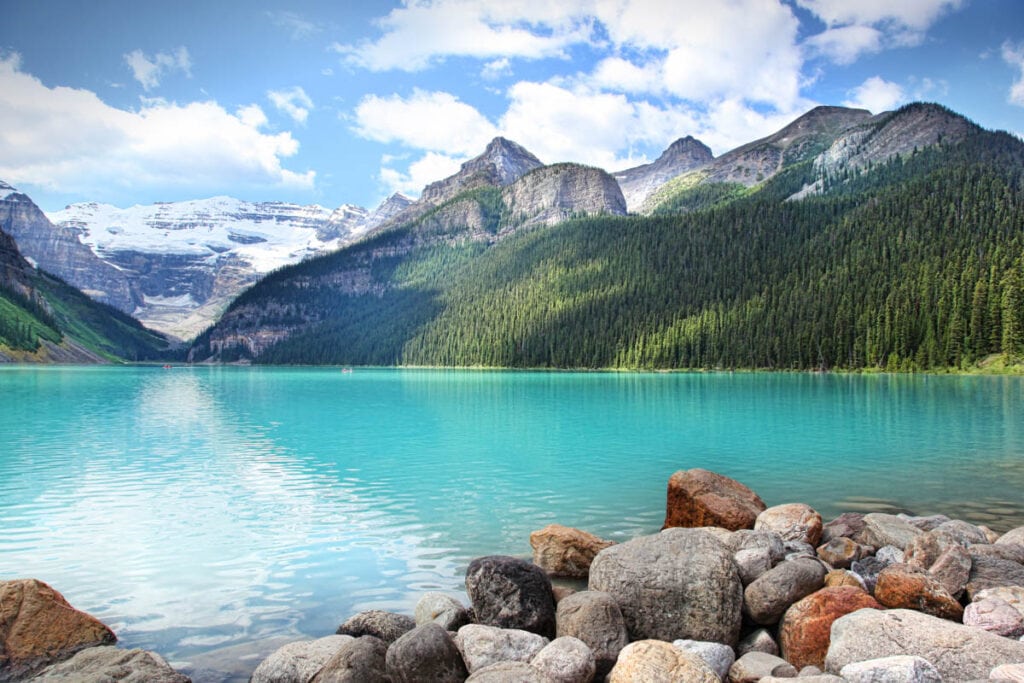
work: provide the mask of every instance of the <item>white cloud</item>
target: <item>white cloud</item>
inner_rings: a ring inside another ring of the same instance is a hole
[[[141,50],[137,49],[123,56],[125,63],[131,68],[134,77],[143,87],[147,92],[158,86],[162,77],[171,72],[178,71],[191,78],[191,59],[187,49],[181,45],[172,53],[161,52],[156,54],[151,58],[145,55]]]
[[[322,31],[321,27],[297,13],[288,11],[268,11],[266,14],[274,24],[288,31],[292,39],[297,41],[309,39]]]
[[[355,132],[365,138],[386,143],[396,142],[417,149],[444,153],[457,156],[478,154],[490,140],[497,135],[497,129],[478,110],[446,92],[429,92],[416,89],[408,99],[396,95],[382,97],[373,95],[362,98],[355,110]]]
[[[519,0],[496,3],[485,0],[428,0],[410,2],[376,21],[384,34],[376,41],[366,41],[356,45],[334,44],[333,48],[349,63],[374,71],[397,69],[408,71],[422,70],[449,56],[465,56],[483,59],[515,57],[532,59],[564,55],[569,45],[587,40],[590,30],[574,13],[560,11],[550,0]]]
[[[506,56],[486,63],[481,70],[481,77],[487,80],[495,80],[502,77],[510,75],[512,72],[510,61]]]
[[[825,32],[810,37],[806,42],[813,51],[826,55],[839,64],[851,64],[863,54],[877,52],[885,48],[919,45],[924,39],[927,29],[946,13],[959,9],[966,0],[797,0],[797,4],[813,13],[829,27]]]
[[[279,91],[267,91],[267,97],[276,108],[286,114],[297,123],[304,124],[308,117],[309,111],[314,107],[313,102],[302,87],[296,86],[290,89]]]
[[[454,174],[469,157],[455,157],[436,152],[429,152],[409,165],[407,171],[403,172],[389,165],[398,159],[388,156],[383,157],[379,178],[388,195],[398,192],[413,196],[418,196],[422,189],[430,183]]]
[[[65,87],[49,88],[34,77],[21,71],[17,55],[0,58],[0,179],[103,199],[116,188],[153,189],[185,188],[206,194],[240,186],[264,189],[285,187],[312,188],[315,172],[295,172],[283,167],[282,161],[298,152],[298,143],[289,132],[266,134],[259,129],[266,124],[266,116],[256,104],[244,107],[232,114],[213,101],[180,105],[157,99],[143,101],[138,111],[126,111],[109,106],[90,91]]]
[[[1008,96],[1008,101],[1012,104],[1020,106],[1024,106],[1024,42],[1015,45],[1007,41],[1002,45],[1001,52],[1002,57],[1005,62],[1019,71],[1017,78],[1012,84]]]
[[[891,110],[906,102],[906,94],[901,86],[877,76],[873,76],[867,79],[859,86],[849,92],[850,98],[843,102],[843,106],[866,109],[874,113]]]

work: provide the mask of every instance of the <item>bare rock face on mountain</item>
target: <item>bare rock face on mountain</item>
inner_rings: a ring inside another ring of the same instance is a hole
[[[68,226],[55,226],[30,198],[0,180],[0,229],[13,237],[21,254],[39,267],[58,276],[77,287],[96,300],[107,303],[127,312],[132,311],[140,298],[116,267],[105,262],[79,241],[77,230]]]
[[[690,135],[674,142],[652,163],[613,173],[622,190],[629,210],[634,211],[639,209],[650,194],[666,182],[684,173],[704,166],[714,159],[711,149]]]
[[[626,214],[626,201],[618,184],[611,175],[600,169],[573,164],[557,164],[531,171],[501,192],[512,224],[526,225],[539,224],[553,225],[574,216],[607,214],[622,215]]]

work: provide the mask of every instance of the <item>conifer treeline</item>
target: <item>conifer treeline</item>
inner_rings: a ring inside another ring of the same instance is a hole
[[[755,192],[703,189],[701,199],[713,208],[651,217],[576,219],[552,228],[516,234],[488,248],[474,243],[421,245],[405,256],[381,257],[390,239],[408,239],[408,232],[379,236],[373,244],[286,269],[249,293],[245,301],[263,306],[270,322],[317,320],[257,357],[258,362],[581,368],[873,368],[908,370],[966,366],[997,352],[1016,359],[1024,355],[1024,155],[1020,141],[1007,135],[985,132],[955,146],[928,149],[883,165],[821,179],[808,163],[788,170]],[[322,273],[352,269],[357,262],[371,265],[373,287],[347,293],[327,285]],[[808,181],[822,179],[829,193],[797,201],[785,200]],[[738,198],[723,205],[719,200],[732,194]]]

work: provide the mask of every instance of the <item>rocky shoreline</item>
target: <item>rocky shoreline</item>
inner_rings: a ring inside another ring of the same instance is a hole
[[[697,469],[676,472],[669,480],[664,530],[615,545],[581,530],[552,524],[530,535],[534,562],[505,555],[473,559],[466,572],[467,607],[447,594],[425,593],[411,615],[371,610],[351,617],[333,635],[284,645],[260,663],[250,679],[254,683],[398,683],[432,681],[487,683],[690,682],[771,683],[794,677],[812,683],[1024,681],[1024,526],[999,534],[986,527],[938,515],[920,517],[882,513],[845,513],[826,523],[816,511],[801,502],[769,507],[746,485],[713,472]],[[69,605],[57,591],[39,580],[0,581],[0,681],[107,681],[189,683],[156,653],[116,648],[112,630]],[[586,581],[586,590],[575,591],[551,583],[554,576]]]

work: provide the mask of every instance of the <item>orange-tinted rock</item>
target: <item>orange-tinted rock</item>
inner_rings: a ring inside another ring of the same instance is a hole
[[[878,577],[874,592],[875,598],[883,605],[890,608],[900,608],[916,610],[934,616],[955,621],[962,620],[963,608],[957,600],[935,579],[925,571],[917,567],[905,564],[894,564],[882,570]]]
[[[852,572],[848,570],[836,569],[826,574],[824,582],[826,587],[840,587],[847,586],[865,590],[864,582]]]
[[[776,532],[785,541],[798,541],[807,543],[813,546],[818,545],[822,534],[823,524],[821,515],[808,505],[801,503],[790,503],[774,506],[766,509],[759,514],[754,525],[755,530],[764,530]]]
[[[861,559],[864,548],[851,539],[844,537],[837,537],[816,548],[816,553],[819,558],[835,568],[840,569],[848,569],[854,561]]]
[[[751,490],[735,480],[707,470],[697,468],[673,473],[668,482],[666,513],[663,528],[676,527],[721,527],[732,531],[752,528],[758,516],[766,507],[763,501]]]
[[[35,670],[47,664],[64,659],[87,647],[114,643],[117,639],[109,628],[93,617],[72,607],[59,592],[43,582],[33,579],[0,581],[0,667],[5,675],[15,677]]]
[[[530,543],[533,550],[533,562],[552,576],[583,578],[588,576],[591,563],[599,551],[614,544],[585,531],[556,524],[552,524],[530,534]]]
[[[882,605],[860,588],[849,586],[823,588],[791,605],[784,615],[779,628],[779,641],[783,658],[799,669],[809,665],[823,668],[830,641],[830,631],[832,624],[837,618],[863,608],[882,609]]]

